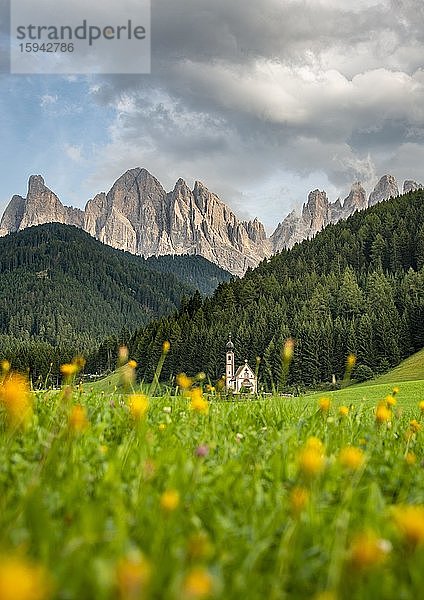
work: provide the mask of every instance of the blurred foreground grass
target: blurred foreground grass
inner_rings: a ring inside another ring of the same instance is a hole
[[[185,396],[150,398],[138,394],[79,390],[69,386],[56,393],[37,393],[30,417],[20,424],[10,422],[4,392],[0,419],[0,600],[148,598],[165,599],[220,598],[230,600],[255,598],[396,599],[420,597],[424,588],[424,491],[422,430],[424,390],[421,382],[409,382],[393,393],[390,385],[346,388],[327,397],[273,398],[258,401],[224,402],[188,389]]]

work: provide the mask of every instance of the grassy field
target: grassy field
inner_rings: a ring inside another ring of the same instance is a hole
[[[0,600],[91,599],[257,599],[311,598],[319,600],[352,599],[406,599],[420,597],[424,586],[424,493],[422,428],[424,389],[421,381],[402,383],[393,398],[391,384],[378,382],[335,392],[326,399],[316,396],[227,403],[204,395],[189,382],[184,396],[148,399],[138,394],[108,391],[120,381],[93,390],[73,387],[70,379],[61,392],[29,394],[25,381],[6,375],[0,392]]]
[[[424,380],[424,349],[409,357],[388,373],[374,380],[374,383],[379,384],[387,383],[392,384],[398,384],[402,382],[420,380]]]
[[[373,380],[365,382],[360,384],[349,386],[341,390],[327,393],[336,404],[356,405],[362,404],[366,407],[373,407],[380,400],[384,399],[387,395],[391,393],[394,386],[399,387],[398,400],[401,401],[402,406],[415,406],[419,402],[424,399],[424,349],[405,360],[389,372]],[[317,397],[323,393],[315,393],[307,397]]]
[[[379,379],[370,383],[350,386],[338,391],[330,392],[325,394],[332,398],[336,405],[340,405],[344,404],[349,405],[353,404],[357,407],[363,405],[368,408],[373,409],[377,403],[391,393],[396,382],[392,383],[379,383]],[[400,406],[405,407],[414,407],[422,400],[424,400],[424,379],[415,381],[404,381],[398,384],[399,392],[397,396]],[[306,398],[319,397],[322,393],[318,394],[316,393]]]

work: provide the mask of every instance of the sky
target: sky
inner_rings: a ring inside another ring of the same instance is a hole
[[[82,207],[96,193],[109,190],[114,181],[130,167],[145,167],[170,191],[180,176],[191,186],[198,179],[230,206],[241,219],[258,217],[271,232],[292,208],[300,208],[311,189],[325,189],[331,201],[346,197],[353,182],[362,181],[369,193],[381,175],[391,173],[402,183],[405,178],[424,182],[424,2],[420,0],[157,0],[152,0],[151,25],[151,73],[142,75],[9,75],[3,53],[0,66],[0,213],[14,194],[26,195],[28,176],[39,173],[64,204]],[[8,17],[5,0],[0,0],[0,47],[5,48]],[[90,6],[105,5],[103,0],[91,0]],[[60,0],[42,0],[57,5]]]

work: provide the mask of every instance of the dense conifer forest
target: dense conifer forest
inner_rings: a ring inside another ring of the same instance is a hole
[[[151,379],[160,354],[161,343],[167,338],[172,345],[164,367],[163,375],[166,380],[182,370],[190,375],[203,370],[212,380],[220,377],[224,370],[225,344],[231,331],[235,345],[237,364],[247,358],[252,367],[259,363],[260,384],[267,390],[281,381],[281,351],[285,340],[291,336],[295,341],[295,351],[288,384],[299,386],[313,386],[343,376],[347,354],[352,353],[357,356],[356,377],[361,380],[387,370],[402,359],[424,346],[424,191],[419,191],[386,201],[365,211],[356,213],[347,220],[328,227],[314,238],[263,262],[257,269],[248,271],[243,279],[221,284],[211,298],[202,299],[198,293],[175,313],[142,327],[130,340],[130,352],[140,363],[139,376]],[[97,356],[92,358],[92,368],[103,369],[107,349],[117,344],[115,339],[103,344]]]
[[[98,242],[82,230],[75,227],[55,223],[32,227],[0,239],[0,335],[1,357],[11,359],[17,368],[30,367],[32,371],[44,371],[51,361],[55,362],[59,355],[68,357],[77,351],[86,355],[94,351],[102,340],[113,334],[125,339],[134,331],[154,318],[177,311],[185,297],[190,297],[199,288],[203,294],[211,293],[219,283],[230,278],[230,274],[201,257],[195,256],[162,257],[147,259],[117,250]]]

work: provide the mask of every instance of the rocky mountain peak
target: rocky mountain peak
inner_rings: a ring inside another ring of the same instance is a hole
[[[0,235],[4,235],[8,233],[20,230],[33,225],[37,225],[50,222],[57,222],[75,225],[81,227],[84,225],[84,213],[79,209],[64,206],[59,199],[45,184],[43,177],[40,175],[34,175],[29,178],[27,195],[25,199],[20,196],[13,196],[11,201],[6,209],[0,224]]]
[[[165,191],[158,180],[148,171],[143,168],[138,167],[126,171],[124,174],[119,177],[113,185],[108,195],[120,194],[131,195],[137,194],[137,191],[142,191],[148,194],[157,194],[160,196],[165,195]]]
[[[45,184],[43,177],[39,175],[29,177],[28,190],[26,200],[25,211],[18,229],[22,229],[32,225],[36,225],[49,222],[59,222],[66,223],[66,211],[59,199]]]
[[[293,211],[279,224],[270,239],[272,246],[273,252],[277,252],[285,248],[289,248],[304,239],[312,237],[330,223],[337,223],[340,219],[347,218],[356,211],[366,209],[368,204],[366,191],[360,182],[355,182],[352,186],[350,192],[342,204],[339,197],[334,203],[330,203],[326,193],[317,189],[310,192],[307,201],[303,206],[302,213],[300,217]],[[375,203],[398,194],[397,181],[389,175],[382,177],[371,195],[371,201]]]
[[[200,181],[196,181],[192,191],[182,178],[178,179],[172,191],[167,193],[157,179],[144,168],[136,167],[127,171],[115,181],[108,193],[101,192],[88,201],[84,211],[63,205],[55,194],[46,185],[41,174],[29,177],[27,197],[13,196],[0,221],[0,236],[34,225],[50,222],[70,224],[83,228],[94,237],[111,246],[146,256],[168,254],[198,254],[237,275],[242,275],[248,267],[255,267],[264,257],[312,237],[328,224],[350,216],[353,212],[367,208],[366,192],[360,182],[354,183],[344,202],[339,199],[330,204],[326,193],[317,189],[310,192],[299,216],[294,210],[279,224],[271,237],[267,238],[264,226],[257,218],[241,221],[226,204]],[[399,194],[396,179],[388,174],[380,179],[370,196],[370,205]],[[422,189],[422,185],[408,179],[403,186],[404,192]]]
[[[252,220],[248,221],[244,221],[243,224],[245,228],[250,239],[256,243],[261,242],[266,240],[266,234],[265,229],[262,223],[256,218]]]
[[[302,218],[306,226],[310,228],[313,233],[318,232],[330,222],[329,207],[329,203],[326,192],[317,189],[309,193],[307,202],[303,207],[302,214]]]
[[[365,190],[360,182],[355,182],[352,186],[351,190],[349,194],[344,201],[343,206],[344,218],[346,218],[352,214],[356,211],[365,209],[367,206],[367,196]]]
[[[208,192],[208,190],[204,183],[198,180],[196,180],[194,184],[194,187],[193,192],[195,195],[199,194],[203,192]]]
[[[338,197],[336,201],[334,203],[330,203],[329,206],[329,211],[330,221],[331,223],[335,223],[342,218],[343,218],[343,208],[342,203],[340,197]]]
[[[199,181],[195,181],[193,190],[193,194],[196,205],[203,215],[207,210],[208,204],[213,200],[213,196],[208,189],[203,183]]]
[[[369,197],[368,205],[372,206],[380,202],[399,195],[399,190],[397,182],[395,178],[391,175],[384,175],[379,181],[374,189],[371,193]]]
[[[192,191],[182,178],[178,179],[172,191],[167,194],[156,178],[144,169],[131,169],[118,179],[106,196],[99,195],[87,204],[85,215],[85,227],[88,232],[107,244],[146,256],[166,254],[199,254],[237,275],[242,275],[248,266],[254,266],[269,252],[264,227],[257,220],[249,224],[241,223],[227,206],[200,181],[196,181]]]
[[[424,189],[423,185],[412,180],[405,180],[403,186],[403,193],[405,194],[411,192],[417,191],[423,189]]]
[[[19,230],[19,226],[23,218],[25,210],[26,200],[18,195],[14,195],[5,210],[0,223],[0,237],[9,234],[7,233],[15,232]]]
[[[46,189],[44,178],[40,175],[32,175],[29,177],[28,186],[28,194],[36,194],[42,192]]]
[[[174,197],[179,196],[186,199],[192,196],[192,193],[190,189],[184,179],[180,178],[179,178],[176,183],[171,193],[170,192],[171,197]]]

